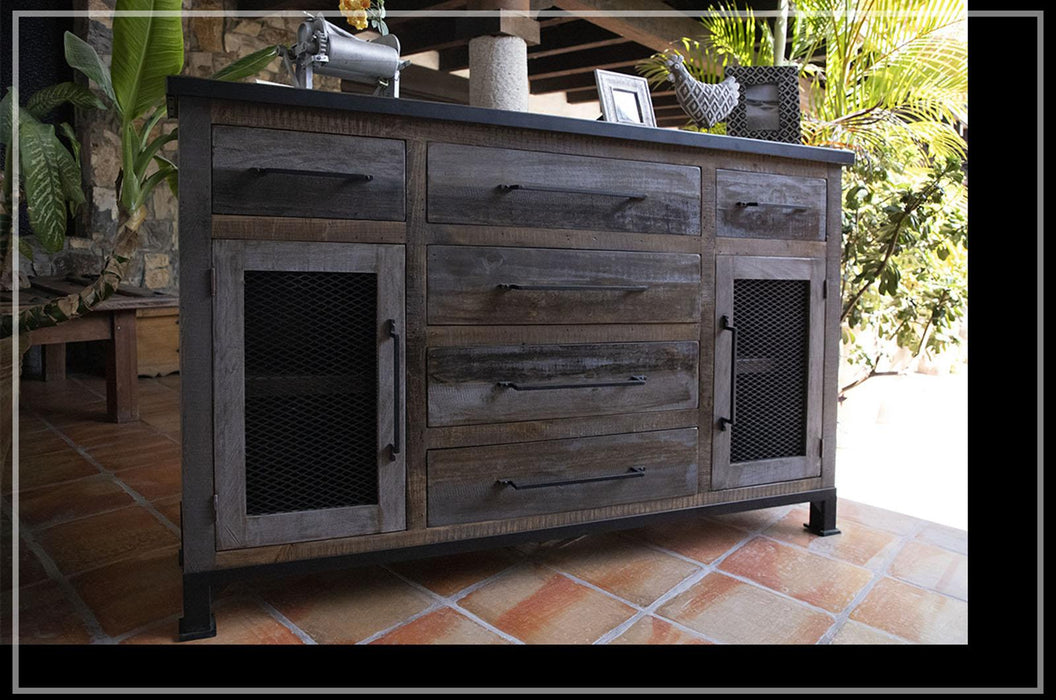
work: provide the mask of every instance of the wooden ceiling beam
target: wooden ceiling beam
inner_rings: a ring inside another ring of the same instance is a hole
[[[556,26],[546,26],[541,20],[541,40],[538,46],[530,47],[528,51],[529,60],[567,52],[581,50],[598,46],[630,41],[603,28],[585,21],[572,19],[572,21]]]
[[[591,15],[582,17],[582,19],[657,51],[673,48],[682,37],[700,38],[703,33],[703,28],[699,21],[688,16],[650,16],[642,13],[646,11],[658,11],[673,12],[672,8],[660,0],[554,0],[555,6],[570,12],[585,12],[628,11],[640,14],[620,16]]]
[[[561,92],[594,86],[597,84],[592,70],[571,75],[548,78],[529,78],[530,94],[543,94],[555,92]],[[633,66],[612,68],[612,71],[629,75],[637,75]]]
[[[536,78],[556,77],[600,69],[608,70],[612,68],[634,66],[654,53],[650,49],[628,43],[614,46],[601,47],[532,60],[528,62],[529,79]]]

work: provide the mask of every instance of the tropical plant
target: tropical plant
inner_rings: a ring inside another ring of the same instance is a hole
[[[66,62],[89,79],[102,96],[82,85],[67,82],[37,91],[18,112],[20,190],[26,203],[31,233],[47,252],[56,252],[64,246],[68,213],[86,201],[80,185],[79,145],[68,123],[58,127],[69,147],[56,136],[55,127],[38,121],[46,112],[67,101],[77,107],[113,110],[120,124],[121,164],[117,180],[118,228],[111,250],[98,277],[81,291],[21,310],[16,317],[21,332],[55,325],[82,315],[112,295],[124,277],[138,243],[138,231],[147,214],[146,204],[155,188],[165,181],[176,194],[178,166],[161,153],[162,147],[178,138],[178,128],[166,133],[159,125],[165,114],[166,77],[181,73],[184,55],[180,0],[117,0],[113,25],[112,55],[109,70],[91,45],[68,31],[63,37]],[[12,133],[14,94],[10,89],[0,103],[0,138],[5,146],[5,172],[0,220],[0,247],[5,271],[12,267],[15,244],[12,235],[14,211],[12,145],[16,135]],[[235,80],[257,72],[276,56],[278,47],[270,46],[252,54],[213,74],[215,79]],[[14,314],[4,314],[0,320],[0,339],[13,334]],[[29,254],[23,240],[17,243],[24,254]]]
[[[967,45],[948,30],[964,18],[964,0],[799,0],[788,20],[788,43],[776,38],[770,24],[729,4],[702,18],[702,37],[683,39],[678,50],[692,76],[705,82],[719,82],[726,65],[772,65],[779,62],[798,66],[803,95],[801,124],[804,144],[855,150],[857,161],[844,178],[843,336],[852,351],[844,354],[867,365],[872,376],[880,358],[857,343],[856,331],[870,330],[918,353],[955,341],[948,329],[966,312],[966,190],[962,168],[967,146],[954,126],[967,107]],[[638,67],[652,84],[661,84],[668,74],[664,54],[656,54]],[[723,133],[722,123],[709,131]]]

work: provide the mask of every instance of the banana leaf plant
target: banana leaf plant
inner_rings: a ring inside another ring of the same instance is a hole
[[[108,68],[92,46],[69,31],[63,37],[66,62],[89,79],[96,89],[72,83],[62,83],[37,91],[18,112],[19,191],[26,204],[31,233],[50,254],[61,250],[65,241],[68,212],[73,212],[86,201],[80,182],[79,143],[68,123],[55,127],[40,120],[53,108],[67,102],[82,109],[111,109],[120,120],[121,164],[117,180],[118,229],[99,276],[81,291],[18,311],[0,316],[0,339],[12,336],[16,322],[21,332],[52,326],[83,315],[112,295],[124,278],[139,241],[138,232],[147,214],[146,206],[155,188],[165,181],[176,195],[178,166],[162,154],[162,147],[178,138],[178,128],[166,133],[159,125],[166,112],[165,100],[166,78],[183,70],[184,48],[180,0],[117,0],[113,25],[112,57]],[[14,110],[17,97],[9,90],[0,103],[0,141],[5,147],[4,176],[0,214],[0,255],[5,273],[12,269],[15,245],[12,234],[15,206],[13,174]],[[257,73],[278,55],[279,46],[269,46],[245,57],[212,75],[213,79],[236,80]],[[24,255],[30,252],[22,239],[17,244]]]

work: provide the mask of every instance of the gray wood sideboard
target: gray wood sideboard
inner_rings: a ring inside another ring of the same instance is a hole
[[[181,640],[215,635],[210,589],[226,580],[437,554],[669,520],[679,516],[809,502],[811,531],[836,533],[834,473],[838,349],[841,171],[854,157],[837,150],[531,114],[180,77],[169,80],[169,110],[179,121],[183,496],[181,561],[185,578]]]

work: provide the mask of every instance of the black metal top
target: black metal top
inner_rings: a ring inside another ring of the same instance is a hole
[[[170,76],[167,80],[170,116],[177,116],[176,97],[192,97],[331,109],[532,129],[755,154],[849,165],[854,163],[854,154],[850,151],[744,138],[648,127],[549,115],[430,102],[311,90],[280,86],[248,83],[235,83],[182,76]]]

